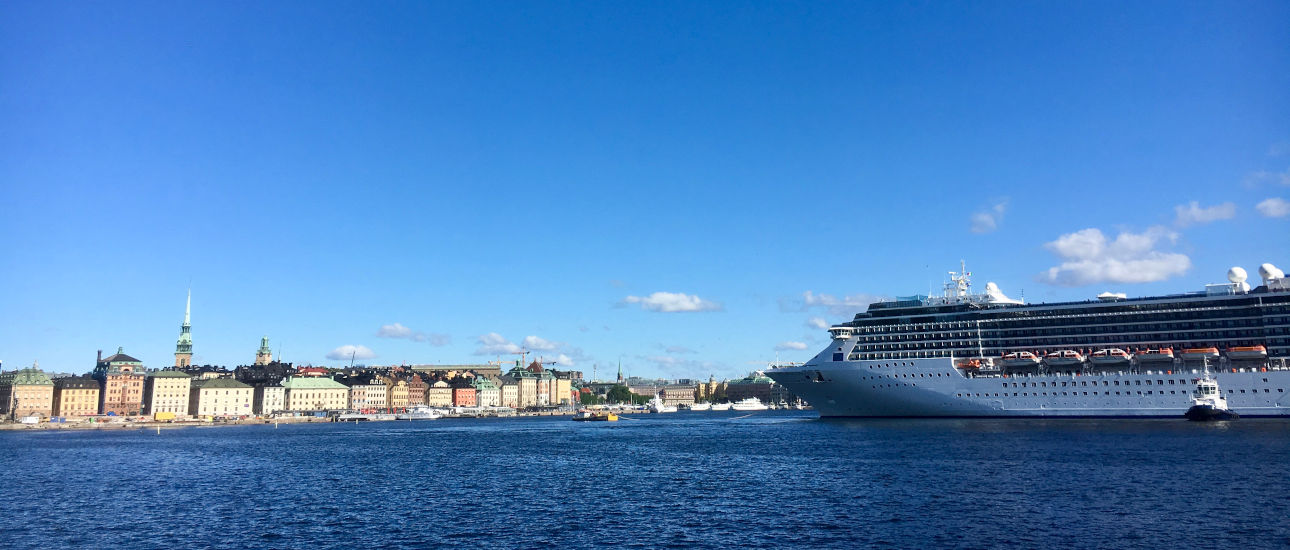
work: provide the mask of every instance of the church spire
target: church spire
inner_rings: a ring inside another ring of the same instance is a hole
[[[181,332],[177,342],[175,354],[175,367],[186,367],[191,366],[192,348],[192,343],[190,319],[191,305],[191,289],[189,289],[185,312],[184,320],[181,326]]]

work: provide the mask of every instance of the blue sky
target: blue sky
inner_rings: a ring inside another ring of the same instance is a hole
[[[1197,290],[1233,265],[1290,264],[1290,7],[1286,2],[889,3],[452,3],[376,2],[0,3],[0,358],[9,370],[39,360],[48,371],[83,372],[92,368],[95,350],[122,347],[155,368],[170,365],[190,284],[197,363],[247,364],[266,333],[288,362],[337,365],[347,346],[360,346],[368,364],[483,362],[524,347],[570,368],[610,372],[620,359],[631,374],[674,377],[736,376],[776,358],[804,361],[826,342],[819,323],[844,321],[873,297],[926,293],[965,258],[980,289],[987,280],[1031,302],[1087,298],[1106,289],[1137,295]]]

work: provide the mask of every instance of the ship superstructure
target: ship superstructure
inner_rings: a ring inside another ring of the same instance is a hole
[[[803,365],[774,369],[766,373],[829,416],[1180,416],[1188,409],[1193,382],[1205,368],[1212,369],[1233,409],[1245,416],[1290,416],[1290,278],[1269,263],[1259,269],[1263,284],[1251,289],[1241,268],[1230,269],[1227,283],[1210,285],[1202,292],[1141,298],[1105,293],[1090,301],[1032,304],[1008,298],[991,282],[983,293],[973,294],[967,269],[952,273],[942,296],[911,296],[872,304],[851,321],[830,327],[831,345]]]

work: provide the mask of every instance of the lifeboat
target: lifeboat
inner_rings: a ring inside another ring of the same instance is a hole
[[[1238,346],[1229,348],[1226,354],[1230,360],[1261,360],[1267,358],[1267,352],[1265,346],[1259,345],[1253,346]]]
[[[1135,359],[1139,364],[1156,363],[1172,363],[1175,357],[1172,348],[1161,348],[1159,349],[1149,349],[1137,352]]]
[[[1090,355],[1089,360],[1095,365],[1102,367],[1111,367],[1127,365],[1130,361],[1130,355],[1122,349],[1118,348],[1108,348],[1096,351]]]
[[[1044,362],[1051,367],[1067,367],[1081,365],[1084,361],[1083,355],[1076,351],[1072,350],[1061,350],[1047,353],[1044,358]]]
[[[965,369],[975,370],[981,368],[981,363],[979,359],[971,359],[969,360],[964,360],[957,362],[958,368]]]
[[[1004,369],[1010,372],[1018,372],[1037,369],[1041,360],[1034,353],[1026,351],[1005,353],[1000,360]]]
[[[1212,347],[1196,348],[1191,348],[1185,349],[1182,353],[1183,360],[1191,360],[1198,361],[1204,359],[1209,359],[1211,360],[1220,358],[1218,348],[1210,346]]]

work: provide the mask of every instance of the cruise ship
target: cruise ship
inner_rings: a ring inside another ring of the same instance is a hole
[[[1290,278],[1270,263],[1259,267],[1262,285],[1251,289],[1244,268],[1229,269],[1227,283],[1207,285],[1203,291],[1175,295],[1129,298],[1123,294],[1104,293],[1089,301],[1031,304],[1009,298],[990,282],[983,293],[973,293],[965,266],[951,273],[943,296],[912,296],[874,303],[852,320],[830,327],[831,344],[807,363],[770,369],[766,374],[812,405],[824,417],[1181,417],[1190,406],[1194,384],[1208,372],[1217,381],[1231,409],[1243,417],[1290,417]]]

